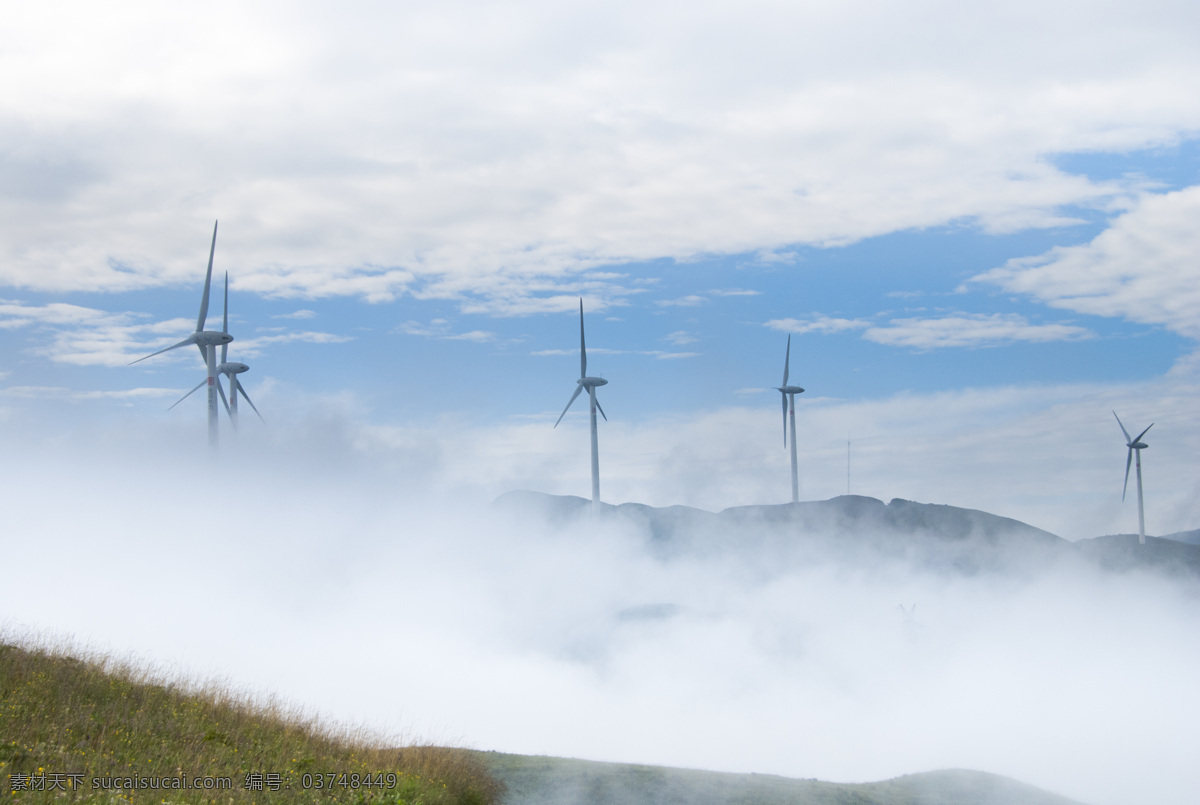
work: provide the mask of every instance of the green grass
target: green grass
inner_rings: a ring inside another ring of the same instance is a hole
[[[502,787],[475,753],[459,749],[421,745],[392,748],[366,731],[337,730],[272,701],[264,702],[215,684],[200,686],[185,681],[167,682],[144,669],[102,657],[72,657],[67,651],[0,643],[0,797],[11,803],[305,803],[378,803],[392,805],[492,805],[500,801]],[[172,781],[224,777],[219,789],[133,789],[122,779],[122,789],[104,788],[105,778],[154,778]],[[26,790],[22,780],[39,789],[61,784],[64,790]],[[279,787],[274,791],[268,774],[278,774]],[[261,791],[256,788],[254,774],[264,775]]]

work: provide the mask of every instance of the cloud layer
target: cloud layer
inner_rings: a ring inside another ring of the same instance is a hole
[[[1130,210],[1114,220],[1111,226],[1089,243],[1080,246],[1058,247],[1041,256],[1011,260],[1005,265],[975,277],[974,282],[995,284],[1011,292],[1025,294],[1054,307],[1095,315],[1124,318],[1139,323],[1159,325],[1193,340],[1200,340],[1200,236],[1194,224],[1200,214],[1200,186],[1171,193],[1145,196]]]
[[[381,302],[408,292],[502,313],[539,308],[576,291],[580,271],[603,264],[714,253],[760,252],[767,258],[794,243],[836,244],[886,232],[969,220],[993,232],[1062,223],[1064,206],[1122,204],[1139,181],[1094,182],[1056,170],[1045,157],[1065,151],[1131,149],[1170,141],[1200,127],[1195,12],[1186,3],[1112,4],[1101,14],[1083,14],[1072,4],[1019,3],[967,11],[954,4],[818,3],[573,5],[449,3],[430,10],[363,2],[331,14],[321,4],[216,4],[205,12],[130,2],[117,15],[87,4],[25,9],[9,21],[0,68],[21,78],[0,104],[5,141],[0,283],[42,290],[119,290],[195,280],[212,218],[225,220],[217,254],[245,291],[296,297],[350,295]],[[597,294],[612,298],[629,289],[616,276],[597,283]]]
[[[199,487],[188,469],[206,462],[170,440],[155,439],[155,451],[90,456],[59,445],[19,469],[6,468],[3,486],[17,501],[1,540],[15,572],[0,590],[8,627],[63,635],[192,674],[221,676],[240,686],[274,692],[338,718],[481,748],[857,781],[940,767],[969,767],[1006,774],[1097,805],[1189,802],[1199,780],[1189,755],[1200,721],[1193,681],[1199,613],[1195,593],[1142,574],[1114,577],[1052,572],[1031,578],[947,577],[899,566],[866,571],[815,564],[794,567],[743,554],[657,558],[644,546],[648,535],[623,527],[550,527],[530,517],[510,520],[472,495],[446,491],[454,443],[374,454],[356,464],[334,450],[327,428],[323,442],[291,429],[277,443],[295,451],[269,461],[230,449],[202,476],[220,483]],[[504,462],[491,459],[486,472],[505,472]],[[898,609],[918,605],[910,623]]]

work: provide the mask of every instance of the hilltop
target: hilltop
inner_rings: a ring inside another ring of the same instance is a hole
[[[561,758],[479,753],[481,758],[508,789],[507,805],[736,805],[894,805],[901,802],[934,805],[1080,805],[1074,801],[998,775],[968,770],[944,770],[909,775],[874,783],[844,784],[760,774],[736,774],[628,764],[607,763]]]
[[[894,499],[888,503],[870,497],[847,495],[823,501],[733,507],[715,513],[687,506],[655,507],[634,503],[600,505],[599,522],[644,533],[649,550],[661,558],[701,554],[732,554],[745,561],[779,564],[832,562],[867,567],[898,561],[938,573],[965,575],[984,573],[1035,573],[1052,566],[1073,563],[1115,572],[1146,570],[1200,581],[1200,546],[1184,540],[1148,537],[1145,545],[1137,545],[1137,535],[1116,535],[1072,542],[1018,520],[972,509]],[[591,502],[582,498],[517,490],[500,496],[493,505],[517,518],[536,517],[558,527],[591,519]],[[1180,532],[1176,537],[1187,538],[1200,532]]]

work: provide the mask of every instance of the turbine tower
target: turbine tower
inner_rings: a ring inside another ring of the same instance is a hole
[[[591,466],[592,488],[592,503],[593,513],[598,513],[600,504],[599,485],[597,411],[608,421],[596,396],[596,387],[608,384],[604,378],[587,376],[587,363],[584,330],[582,297],[580,299],[581,370],[576,389],[554,426],[555,429],[581,392],[586,388],[589,394],[590,403]]]
[[[242,363],[227,361],[228,342],[221,346],[221,361],[215,369],[218,375],[216,387],[234,428],[236,431],[238,424],[238,396],[239,390],[260,419],[263,419],[244,388],[236,378],[237,374],[248,371],[249,367]],[[226,271],[225,282],[223,324],[223,333],[228,333],[228,275]],[[230,394],[228,400],[221,385],[219,375],[225,375],[230,384]],[[171,406],[172,409],[206,383],[203,379],[200,384],[193,388]]]
[[[1124,501],[1128,484],[1130,465],[1136,455],[1136,472],[1138,503],[1139,543],[1145,545],[1145,536],[1142,479],[1142,473],[1140,457],[1140,451],[1149,447],[1141,439],[1153,425],[1153,422],[1135,438],[1130,438],[1129,434],[1114,411],[1113,412],[1125,437],[1128,450],[1125,478],[1123,489],[1122,501]]]
[[[206,365],[206,382],[208,386],[208,430],[210,447],[216,448],[218,440],[218,421],[217,398],[219,387],[216,382],[217,375],[216,346],[229,344],[234,339],[227,332],[208,331],[204,329],[209,304],[212,268],[218,224],[214,222],[214,229],[202,299],[195,331],[182,341],[134,361],[130,365],[169,351],[192,344],[196,345],[204,358]]]
[[[799,503],[798,490],[798,471],[796,445],[795,410],[794,406],[795,396],[805,391],[802,387],[788,385],[790,357],[790,334],[787,343],[787,350],[785,354],[785,365],[781,387],[776,387],[781,393],[782,397],[784,440],[785,447],[788,447],[788,426],[790,417],[791,441],[791,451],[790,455],[791,463],[792,503]]]

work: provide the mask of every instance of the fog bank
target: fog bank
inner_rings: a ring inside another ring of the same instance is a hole
[[[215,464],[199,450],[186,459],[166,446],[158,456],[80,454],[69,464],[55,451],[4,471],[4,495],[11,516],[2,541],[8,578],[0,593],[0,610],[10,630],[72,636],[78,642],[282,695],[334,717],[477,748],[860,782],[935,768],[966,767],[1003,774],[1094,804],[1188,801],[1200,785],[1189,751],[1200,736],[1200,701],[1194,686],[1200,606],[1197,586],[1145,573],[1112,574],[1074,565],[1033,573],[948,574],[911,563],[766,562],[725,552],[655,553],[645,532],[629,522],[554,522],[497,508],[487,499],[433,488],[413,467],[348,462],[324,450],[267,468],[260,460],[233,467],[234,447]],[[752,546],[754,534],[729,534]]]

